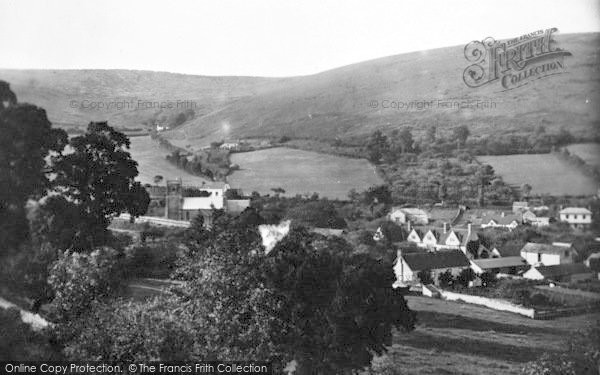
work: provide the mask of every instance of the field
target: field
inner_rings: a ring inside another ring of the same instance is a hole
[[[598,183],[578,169],[552,154],[520,154],[518,155],[496,156],[482,156],[477,159],[483,163],[490,164],[506,183],[520,186],[526,183],[532,186],[532,194],[570,195],[574,196],[596,194]]]
[[[231,162],[239,165],[241,169],[228,177],[229,183],[233,186],[242,188],[247,193],[257,191],[262,194],[274,194],[270,189],[279,187],[283,188],[287,195],[303,194],[317,192],[320,196],[335,199],[347,199],[348,193],[353,188],[359,191],[365,190],[370,186],[384,183],[377,175],[373,166],[363,159],[353,159],[287,148],[273,148],[265,150],[232,154]]]
[[[163,176],[165,180],[172,179],[182,178],[184,184],[191,185],[201,185],[203,181],[208,183],[209,181],[200,177],[192,175],[176,167],[168,162],[164,157],[170,153],[166,149],[159,147],[158,143],[154,141],[148,136],[140,136],[138,137],[131,137],[131,147],[130,152],[132,156],[138,163],[139,175],[137,179],[143,183],[153,183],[154,176],[159,175]]]
[[[573,154],[578,156],[584,160],[588,164],[595,167],[600,167],[600,144],[596,143],[581,143],[568,146],[568,150]]]
[[[374,359],[374,366],[382,370],[378,373],[389,375],[397,374],[519,374],[525,363],[535,359],[545,352],[559,351],[565,348],[565,338],[579,330],[584,330],[600,318],[600,313],[559,318],[545,321],[534,320],[514,314],[496,311],[477,306],[422,297],[408,296],[409,307],[417,311],[418,323],[416,330],[408,334],[399,332],[395,334],[393,344],[387,355]]]

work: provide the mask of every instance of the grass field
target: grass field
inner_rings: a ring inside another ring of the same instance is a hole
[[[139,175],[137,179],[143,183],[153,183],[154,176],[159,175],[163,176],[165,180],[172,179],[182,178],[184,184],[191,185],[201,185],[203,181],[209,183],[210,181],[197,176],[192,175],[176,167],[168,162],[164,157],[169,153],[166,149],[159,147],[158,143],[153,141],[149,136],[142,136],[138,137],[130,137],[131,145],[130,152],[134,160],[138,161],[138,167]]]
[[[409,307],[417,311],[418,325],[415,331],[407,334],[399,332],[395,334],[393,345],[387,354],[374,360],[374,367],[382,370],[377,373],[389,375],[396,374],[518,374],[525,363],[535,359],[545,352],[561,351],[565,346],[565,338],[579,330],[584,330],[600,318],[600,313],[559,318],[545,321],[531,319],[514,314],[492,310],[483,307],[422,297],[408,296]]]
[[[348,193],[353,188],[360,192],[371,186],[384,183],[377,175],[373,166],[363,159],[353,159],[287,148],[273,148],[265,150],[242,153],[234,153],[231,158],[232,163],[240,165],[240,169],[227,178],[231,185],[242,188],[246,192],[258,191],[263,194],[273,194],[272,188],[281,187],[286,191],[286,195],[293,195],[317,192],[320,196],[335,199],[347,199]]]
[[[526,183],[532,186],[532,194],[571,195],[575,196],[595,194],[599,185],[590,177],[584,174],[581,170],[574,167],[552,154],[520,154],[518,155],[488,156],[477,157],[482,162],[491,165],[497,174],[501,175],[506,183],[520,186]]]
[[[588,164],[592,166],[600,167],[600,144],[596,143],[582,143],[578,144],[574,144],[567,147],[569,151],[573,154],[578,156],[584,160]]]

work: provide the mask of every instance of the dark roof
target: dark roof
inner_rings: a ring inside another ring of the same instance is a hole
[[[445,250],[443,251],[404,254],[402,257],[408,266],[414,271],[418,271],[427,269],[431,270],[436,269],[442,269],[454,267],[465,267],[471,265],[463,252],[459,250]]]
[[[583,264],[581,263],[575,263],[571,264],[564,264],[548,266],[541,266],[535,267],[537,271],[541,273],[545,278],[559,277],[577,274],[591,273],[592,271]]]
[[[509,257],[492,258],[482,259],[476,259],[471,261],[482,269],[487,269],[502,268],[506,267],[523,266],[528,264],[522,257],[518,256],[513,256]]]
[[[562,246],[558,246],[549,244],[532,243],[530,242],[525,244],[521,250],[521,252],[539,253],[548,254],[561,254],[567,251],[574,250],[570,247]]]

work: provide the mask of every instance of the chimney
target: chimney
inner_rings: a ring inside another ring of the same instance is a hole
[[[472,224],[470,223],[468,223],[467,230],[468,228],[467,232],[467,236],[470,236],[472,229]]]
[[[501,217],[505,217],[505,212],[502,212],[501,215]]]
[[[411,227],[411,223],[410,220],[407,220],[407,232],[410,233],[412,229]]]
[[[447,229],[448,225],[445,221],[443,224],[443,233],[446,234],[448,229],[448,227]]]

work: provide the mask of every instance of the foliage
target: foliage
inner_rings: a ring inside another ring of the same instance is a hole
[[[424,284],[432,284],[434,281],[432,277],[431,272],[430,270],[423,270],[418,272],[417,276],[423,285]]]
[[[545,353],[537,360],[529,363],[523,368],[522,375],[596,375],[600,366],[600,325],[597,321],[595,325],[587,330],[579,332],[571,337],[567,345],[567,350],[561,353]]]
[[[438,284],[443,288],[445,288],[453,285],[454,281],[454,280],[453,276],[450,270],[446,270],[445,272],[438,274]]]
[[[99,248],[88,254],[64,252],[51,268],[48,282],[54,291],[55,297],[52,303],[53,311],[58,322],[68,322],[88,312],[93,302],[110,296],[119,286],[122,277],[119,267],[119,255],[115,250],[108,248]]]
[[[46,175],[46,157],[51,153],[61,152],[67,140],[67,136],[65,132],[59,129],[53,129],[43,109],[29,104],[18,104],[16,97],[6,82],[0,81],[0,177],[0,234],[0,242],[3,246],[1,252],[5,252],[16,247],[27,238],[27,226],[24,207],[27,199],[40,197],[51,184]]]
[[[72,138],[69,144],[73,151],[52,158],[53,170],[56,174],[54,191],[65,198],[61,205],[72,205],[71,210],[78,211],[77,221],[64,223],[71,227],[71,248],[81,251],[89,250],[106,242],[106,230],[111,218],[125,211],[136,217],[145,213],[150,200],[148,194],[141,184],[134,180],[138,173],[137,164],[126,150],[130,144],[128,137],[113,129],[105,122],[89,123],[87,131],[84,135]]]
[[[476,276],[474,272],[471,268],[464,268],[459,274],[456,278],[456,283],[461,286],[465,288],[468,287],[470,282],[474,280],[475,280]]]

